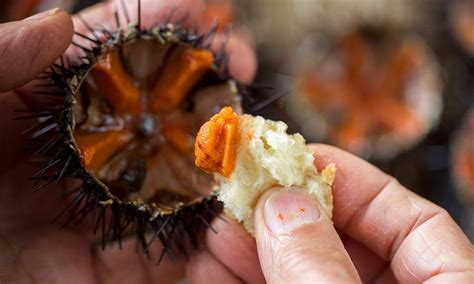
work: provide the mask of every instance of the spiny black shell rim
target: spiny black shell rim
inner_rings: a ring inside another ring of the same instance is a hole
[[[81,223],[85,218],[91,218],[94,234],[101,230],[103,248],[108,242],[118,241],[120,246],[123,234],[133,231],[146,254],[153,240],[159,239],[164,246],[159,262],[166,253],[174,259],[174,247],[186,253],[184,236],[188,236],[193,246],[197,246],[197,237],[202,224],[210,228],[210,221],[219,209],[212,194],[213,178],[194,167],[193,140],[200,126],[223,106],[232,105],[238,112],[241,108],[240,85],[228,75],[224,44],[218,53],[210,51],[215,28],[202,35],[196,35],[171,23],[142,30],[139,22],[114,32],[90,28],[90,35],[75,34],[91,44],[90,48],[81,43],[72,42],[84,52],[79,64],[72,64],[63,58],[40,77],[50,81],[38,87],[36,93],[44,95],[50,102],[47,106],[26,111],[33,113],[20,118],[36,118],[39,122],[24,133],[38,145],[33,154],[44,166],[31,177],[36,191],[64,178],[82,181],[79,186],[67,191],[71,200],[57,218],[65,218],[65,225]],[[153,236],[147,237],[146,233],[151,231]]]
[[[172,214],[186,205],[195,203],[211,193],[212,176],[204,173],[194,166],[193,159],[194,138],[200,126],[222,107],[228,105],[240,109],[240,101],[234,81],[219,74],[213,53],[202,47],[194,45],[186,31],[169,24],[140,33],[133,27],[119,34],[118,38],[103,45],[100,54],[93,54],[92,63],[79,68],[83,70],[68,80],[78,82],[71,95],[75,98],[72,107],[72,125],[68,125],[73,134],[70,138],[74,143],[73,152],[80,157],[82,167],[86,170],[88,177],[104,189],[108,198],[104,203],[131,206],[149,214],[151,219]]]

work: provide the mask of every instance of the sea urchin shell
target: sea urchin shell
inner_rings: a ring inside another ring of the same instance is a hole
[[[28,137],[40,145],[35,151],[35,156],[43,162],[43,168],[31,177],[37,190],[66,177],[80,180],[80,185],[70,192],[70,202],[60,214],[68,225],[91,217],[94,233],[101,229],[103,248],[110,241],[120,241],[124,233],[133,230],[145,252],[153,240],[159,239],[164,247],[160,260],[166,252],[173,257],[173,247],[185,251],[184,235],[188,236],[192,244],[196,246],[198,229],[203,225],[209,226],[210,217],[214,216],[212,191],[213,179],[194,166],[193,146],[195,135],[201,125],[223,106],[230,106],[239,111],[241,103],[238,84],[228,75],[226,66],[225,45],[217,53],[210,50],[216,26],[207,33],[198,35],[170,23],[142,29],[139,21],[135,24],[130,22],[127,28],[112,32],[104,29],[93,29],[84,22],[91,32],[87,35],[75,34],[92,45],[89,49],[84,44],[72,42],[85,53],[78,64],[72,64],[64,59],[52,66],[45,76],[50,81],[36,91],[52,101],[45,109],[36,109],[24,118],[36,118],[39,123],[26,131]]]

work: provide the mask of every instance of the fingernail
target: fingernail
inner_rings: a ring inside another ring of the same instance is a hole
[[[55,8],[48,10],[31,16],[25,19],[26,20],[30,20],[34,19],[35,20],[45,18],[51,16],[55,14],[62,9],[59,8]]]
[[[265,202],[263,211],[264,219],[268,228],[275,234],[281,234],[290,233],[303,225],[316,222],[320,216],[320,211],[313,197],[298,189],[290,188],[285,188],[271,193]]]

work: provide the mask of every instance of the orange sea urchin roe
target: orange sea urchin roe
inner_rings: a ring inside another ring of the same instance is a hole
[[[239,144],[238,121],[238,117],[231,107],[224,107],[219,113],[215,115],[207,122],[202,126],[197,136],[195,146],[195,154],[196,158],[195,162],[198,167],[208,172],[216,172],[221,174],[226,177],[232,172],[235,166],[236,156]]]
[[[76,95],[76,102],[73,107],[75,126],[73,134],[81,161],[81,166],[103,184],[111,198],[139,205],[154,216],[171,213],[190,202],[197,201],[209,194],[212,189],[212,176],[205,173],[195,166],[193,159],[195,138],[200,126],[205,122],[223,106],[229,105],[240,107],[230,80],[221,79],[212,51],[181,42],[170,41],[162,42],[152,38],[144,37],[109,48],[102,53],[88,73],[80,74],[81,85]],[[226,146],[222,166],[225,172],[230,172],[231,147]]]
[[[97,171],[121,148],[127,145],[132,136],[130,132],[126,131],[112,131],[108,132],[103,132],[88,134],[76,135],[76,141],[79,147],[84,165],[90,170]]]
[[[167,141],[169,141],[172,146],[176,149],[182,153],[192,153],[194,138],[193,136],[185,132],[185,128],[181,125],[177,124],[172,124],[168,123],[163,126],[163,134]]]
[[[406,142],[414,141],[423,133],[423,129],[427,126],[414,111],[410,109],[404,98],[404,91],[408,82],[426,60],[426,53],[425,46],[417,40],[405,39],[382,58],[382,62],[378,61],[374,48],[364,37],[358,34],[353,34],[343,39],[336,49],[341,54],[345,64],[337,76],[328,76],[327,67],[310,71],[304,74],[302,82],[304,91],[303,93],[310,102],[324,113],[332,125],[329,139],[338,146],[356,153],[363,153],[370,138],[384,135],[388,133],[395,135],[400,139]],[[335,56],[331,54],[330,59]],[[337,57],[339,53],[335,53]]]
[[[126,73],[120,62],[119,57],[116,51],[111,51],[98,61],[97,65],[93,68],[91,72],[95,80],[95,82],[102,95],[106,98],[116,111],[123,112],[138,113],[140,106],[140,93]]]
[[[159,79],[152,92],[153,94],[152,107],[154,111],[168,111],[174,108],[181,102],[183,98],[200,79],[203,74],[210,69],[214,61],[213,55],[210,51],[204,50],[198,50],[186,48],[183,48],[174,53],[164,68],[165,71]]]

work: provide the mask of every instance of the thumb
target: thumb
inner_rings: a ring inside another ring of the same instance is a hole
[[[313,198],[301,190],[294,188],[275,188],[266,192],[260,199],[256,207],[255,224],[257,248],[263,272],[268,283],[276,283],[351,282],[361,282],[358,274],[329,218],[320,210],[319,205]]]
[[[7,91],[16,88],[33,79],[41,72],[54,62],[64,51],[70,43],[73,35],[73,26],[71,18],[67,13],[58,9],[54,9],[33,16],[24,20],[0,24],[0,92]]]

